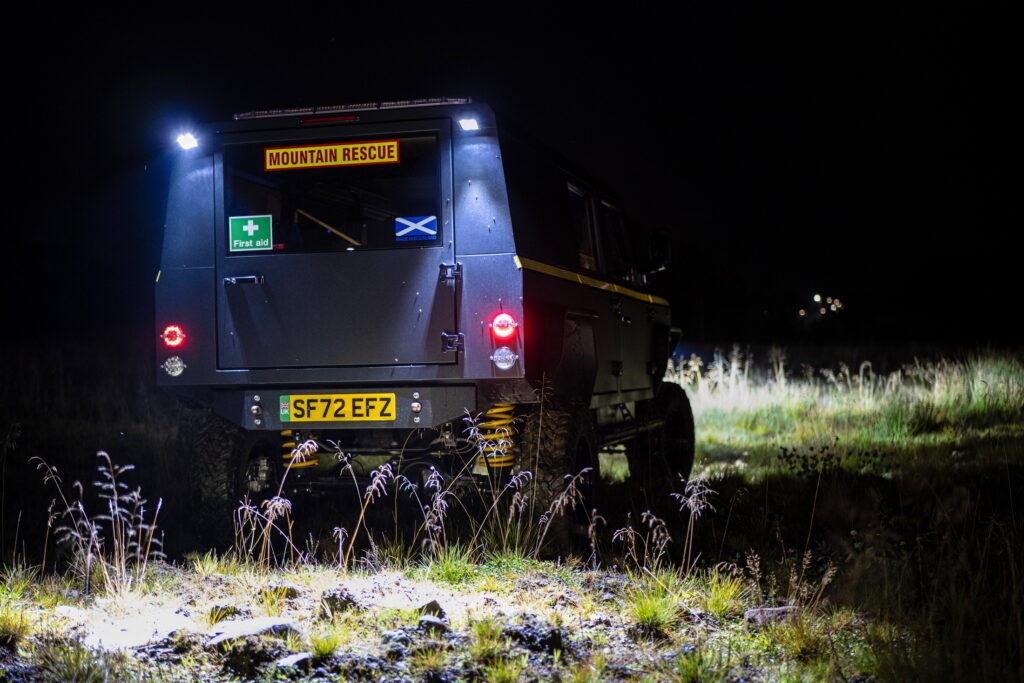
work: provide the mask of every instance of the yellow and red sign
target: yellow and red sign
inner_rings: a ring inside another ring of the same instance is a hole
[[[269,171],[359,165],[399,163],[399,140],[377,140],[373,141],[265,148],[265,170]]]

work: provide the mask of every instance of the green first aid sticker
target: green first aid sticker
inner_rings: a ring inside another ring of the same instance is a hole
[[[233,252],[257,250],[272,250],[272,215],[256,215],[254,216],[235,216],[229,217],[229,251]]]

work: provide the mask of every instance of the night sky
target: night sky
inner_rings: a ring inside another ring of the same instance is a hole
[[[769,3],[765,9],[626,10],[598,17],[494,4],[515,16],[486,17],[490,5],[449,3],[434,11],[335,12],[303,16],[256,13],[214,16],[207,10],[169,9],[167,16],[88,13],[39,16],[6,36],[7,206],[2,284],[6,329],[31,337],[145,325],[150,318],[163,210],[162,177],[178,131],[196,122],[226,120],[236,111],[436,96],[467,96],[484,103],[618,189],[633,217],[674,234],[675,269],[658,283],[673,297],[677,322],[690,337],[708,341],[794,341],[1013,343],[1018,268],[1020,120],[1014,107],[1020,80],[1008,11],[974,4],[912,7],[823,4],[813,7]],[[804,329],[795,315],[814,292],[841,297],[847,309],[819,329]]]

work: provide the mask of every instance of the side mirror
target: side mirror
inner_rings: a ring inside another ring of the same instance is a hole
[[[663,271],[667,269],[671,260],[671,238],[667,231],[663,230],[655,230],[651,233],[650,240],[650,269],[647,274],[651,274]]]

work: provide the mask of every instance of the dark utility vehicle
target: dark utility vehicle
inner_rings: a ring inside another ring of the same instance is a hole
[[[231,423],[217,418],[201,428],[197,492],[202,498],[258,496],[275,490],[287,469],[287,488],[324,493],[364,476],[386,463],[416,483],[437,471],[452,484],[476,486],[494,476],[524,469],[534,473],[535,501],[544,506],[565,487],[565,476],[589,467],[595,485],[600,450],[622,443],[642,496],[664,491],[691,471],[694,421],[681,387],[661,381],[675,339],[667,301],[646,291],[647,274],[665,266],[666,240],[630,229],[615,198],[538,145],[501,127],[489,107],[456,98],[295,110],[252,112],[178,140],[183,145],[171,174],[161,267],[156,286],[159,384],[188,395]],[[316,441],[316,453],[294,457],[296,445]]]

